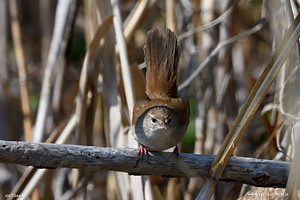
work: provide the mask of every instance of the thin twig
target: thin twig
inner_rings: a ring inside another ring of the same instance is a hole
[[[263,26],[267,24],[268,22],[264,20],[261,21],[261,22],[249,30],[238,35],[220,43],[217,46],[210,54],[201,64],[191,75],[191,76],[180,85],[179,85],[178,89],[179,91],[185,87],[187,87],[199,74],[207,65],[212,59],[215,55],[216,56],[219,51],[223,48],[229,45],[242,38],[250,35],[260,30]]]
[[[239,1],[240,0],[237,0],[230,8],[226,10],[223,14],[213,21],[200,27],[194,29],[183,34],[179,36],[178,37],[178,41],[179,41],[195,33],[212,27],[218,24],[228,16],[233,10],[233,9],[235,6]]]

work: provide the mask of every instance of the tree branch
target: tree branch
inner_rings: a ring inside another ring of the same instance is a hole
[[[70,168],[75,168],[93,170],[104,170],[125,172],[131,175],[156,175],[166,177],[173,177],[177,176],[184,177],[209,177],[209,170],[213,161],[216,156],[201,155],[182,153],[179,154],[179,158],[177,163],[173,164],[173,157],[172,153],[149,151],[148,159],[145,155],[143,162],[137,155],[139,149],[123,148],[115,148],[88,146],[72,145],[64,145],[44,143],[36,143],[18,142],[4,141],[0,140],[0,163],[18,164],[28,166],[33,166],[39,168],[55,168],[59,167]],[[248,158],[232,156],[229,161],[223,174],[220,180],[239,182],[255,186],[268,187],[285,187],[286,185],[291,163],[285,162]]]

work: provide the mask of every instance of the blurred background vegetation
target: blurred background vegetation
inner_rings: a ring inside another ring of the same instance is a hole
[[[128,130],[130,123],[130,108],[128,109],[123,81],[131,77],[122,77],[122,68],[124,64],[119,60],[119,49],[116,43],[114,25],[110,26],[93,55],[92,61],[85,69],[83,63],[88,47],[95,35],[97,28],[113,12],[110,0],[46,0],[34,1],[0,0],[0,136],[2,140],[10,140],[34,142],[55,142],[56,139],[48,140],[49,136],[57,138],[74,113],[81,115],[71,135],[64,143],[101,146],[122,147],[126,146],[137,147],[131,144],[132,137]],[[299,12],[298,1],[218,0],[211,1],[197,0],[120,0],[119,5],[134,89],[136,100],[145,97],[145,73],[143,48],[147,32],[156,27],[163,32],[167,27],[174,31],[178,37],[181,54],[179,76],[180,97],[187,98],[191,106],[190,124],[186,136],[181,145],[181,152],[213,155],[216,154],[253,86],[265,67],[278,43],[291,23],[291,17]],[[200,190],[205,180],[198,178],[185,178],[140,177],[140,182],[136,182],[126,174],[100,171],[92,172],[70,169],[55,169],[47,172],[31,195],[31,199],[68,199],[75,195],[79,199],[137,199],[138,195],[147,196],[146,188],[150,189],[152,199],[194,199]],[[285,67],[271,87],[235,150],[235,155],[240,156],[282,160],[289,160],[292,150],[291,128],[299,112],[295,110],[299,104],[297,100],[285,97],[291,94],[296,98],[299,91],[298,61],[295,48]],[[25,167],[0,164],[0,197],[10,193],[18,185],[20,195],[32,177],[27,175],[26,181],[20,184],[20,178],[24,177]],[[214,199],[237,199],[251,188],[235,183],[219,182]],[[182,85],[207,58],[211,59],[196,76],[183,87]],[[241,39],[230,42],[225,46],[217,46],[238,35],[243,35]],[[243,34],[258,25],[263,26],[249,35]],[[144,183],[150,178],[151,186],[136,186],[135,183]],[[82,95],[87,95],[87,101],[82,101]],[[290,3],[293,13],[289,10]],[[146,191],[136,191],[140,188]]]

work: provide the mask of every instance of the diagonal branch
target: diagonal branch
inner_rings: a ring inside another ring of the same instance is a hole
[[[48,168],[52,169],[57,167],[85,169],[90,170],[104,170],[126,172],[132,175],[144,175],[149,174],[167,177],[173,177],[177,176],[184,177],[209,177],[209,170],[213,161],[215,156],[180,153],[178,162],[174,166],[171,157],[171,153],[161,152],[150,152],[148,158],[144,158],[143,162],[137,157],[138,149],[124,148],[115,148],[88,146],[72,145],[64,145],[44,143],[13,142],[0,140],[0,163],[18,164],[28,166],[34,166],[38,168]],[[285,187],[291,165],[287,162],[274,161],[239,157],[231,157],[220,180],[246,183],[250,185],[265,187],[269,186],[276,187]]]

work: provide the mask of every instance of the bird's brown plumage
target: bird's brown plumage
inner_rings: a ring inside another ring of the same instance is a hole
[[[155,29],[148,32],[147,35],[146,43],[144,48],[145,62],[147,69],[146,81],[147,83],[146,92],[150,99],[161,99],[176,98],[178,89],[177,84],[177,76],[179,56],[180,52],[177,43],[177,39],[174,33],[167,29],[164,34],[160,33],[156,27]]]
[[[134,125],[135,125],[138,119],[143,113],[144,112],[155,107],[165,107],[173,111],[178,117],[178,123],[181,125],[188,125],[189,123],[189,114],[190,116],[189,104],[187,100],[180,98],[174,98],[165,100],[161,99],[152,99],[154,100],[146,99],[142,99],[135,104],[134,109],[136,111],[133,116],[132,123]]]

